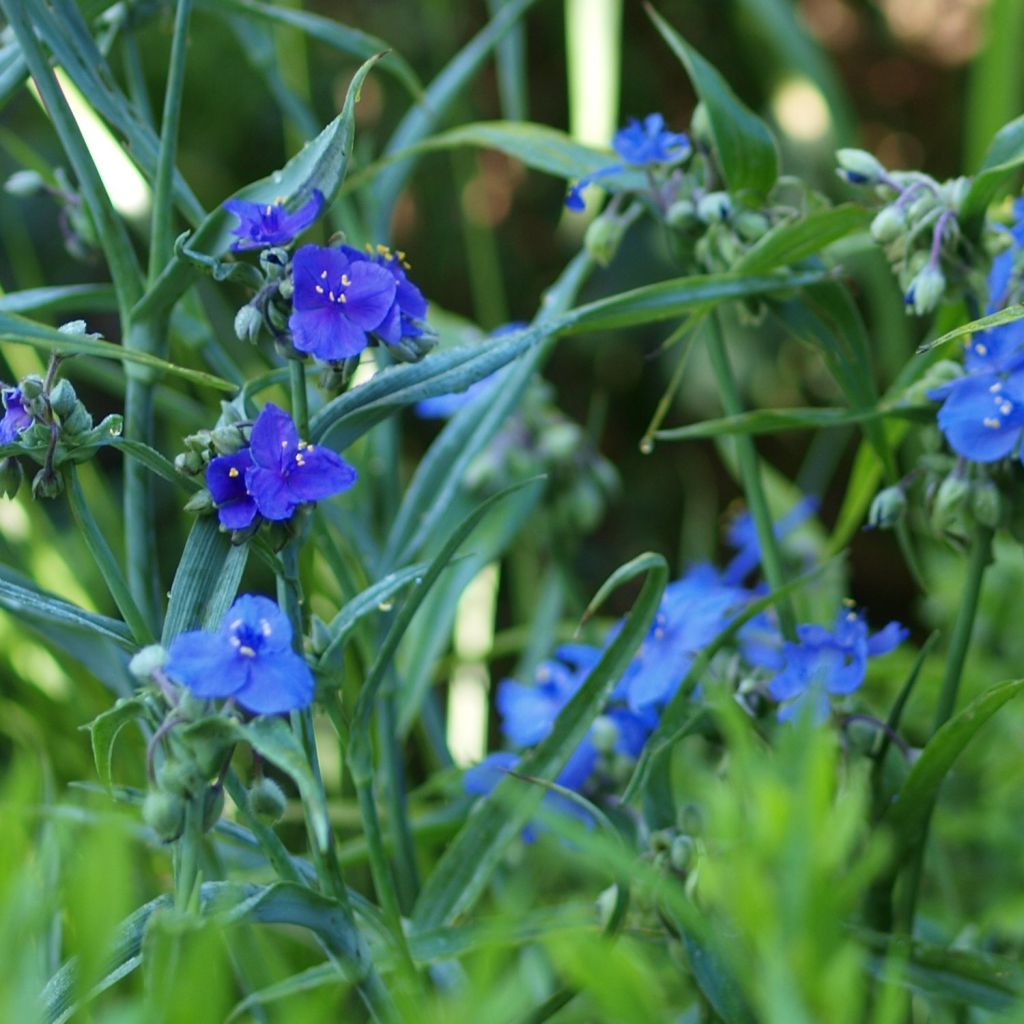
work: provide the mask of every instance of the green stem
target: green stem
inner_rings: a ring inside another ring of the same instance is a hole
[[[184,831],[177,841],[174,873],[175,895],[175,907],[181,914],[188,911],[198,893],[200,847],[202,842],[203,804],[203,795],[189,799],[186,805]]]
[[[741,480],[747,503],[755,525],[761,551],[761,560],[767,582],[773,591],[782,589],[785,584],[782,558],[772,519],[762,482],[758,455],[752,437],[737,433],[735,442]],[[728,416],[735,416],[744,412],[743,404],[723,340],[718,315],[713,313],[707,320],[707,343],[709,355],[719,388],[722,404]],[[796,641],[796,621],[791,600],[787,595],[778,602],[777,607],[782,633],[787,640]]]
[[[955,709],[964,666],[978,610],[982,585],[986,568],[991,563],[993,529],[978,525],[970,549],[967,576],[951,638],[932,732],[933,736],[949,720]],[[923,873],[923,866],[931,818],[934,807],[933,801],[917,842],[911,854],[906,874],[898,918],[898,929],[905,934],[912,934],[918,896]]]
[[[308,437],[309,424],[308,403],[304,361],[292,358],[288,362],[289,374],[290,394],[292,409],[292,416],[296,424],[300,437],[304,439]]]
[[[173,255],[173,216],[175,168],[185,73],[189,21],[192,7],[192,0],[177,0],[173,36],[161,124],[160,146],[154,184],[148,275],[148,280],[151,285]]]
[[[155,642],[155,636],[143,614],[134,600],[124,576],[111,549],[89,509],[76,471],[69,467],[64,472],[66,489],[72,514],[103,577],[110,593],[137,643],[143,645]]]

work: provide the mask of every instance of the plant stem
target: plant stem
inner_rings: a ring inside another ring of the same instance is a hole
[[[203,805],[203,795],[189,798],[186,805],[184,831],[177,841],[175,864],[175,908],[183,914],[190,909],[194,896],[198,895],[199,865],[199,856],[202,839]]]
[[[993,529],[978,525],[973,538],[969,556],[967,576],[951,638],[932,732],[933,736],[951,717],[955,709],[964,665],[977,615],[984,572],[991,561]],[[922,876],[929,829],[934,806],[933,801],[916,845],[910,854],[899,911],[897,925],[899,931],[912,935],[917,902]]]
[[[781,589],[785,584],[781,554],[762,482],[758,455],[752,437],[737,433],[735,442],[741,480],[746,500],[756,528],[765,578],[773,591]],[[730,416],[740,415],[745,410],[723,340],[718,315],[713,313],[707,320],[707,347],[725,411]],[[783,637],[790,641],[796,641],[796,620],[791,601],[788,595],[779,600],[777,607]]]
[[[289,374],[290,394],[292,409],[292,415],[301,438],[306,439],[308,434],[309,427],[308,404],[304,361],[292,358],[288,362]]]
[[[188,40],[188,29],[193,0],[177,0],[173,36],[160,131],[160,146],[154,184],[150,247],[148,269],[148,282],[152,284],[173,254],[173,220],[174,180]]]

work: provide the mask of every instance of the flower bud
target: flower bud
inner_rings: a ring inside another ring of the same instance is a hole
[[[149,681],[155,672],[163,668],[167,661],[168,655],[164,647],[158,644],[151,644],[140,649],[132,658],[129,663],[129,670],[134,677],[140,681]]]
[[[280,821],[284,814],[287,804],[287,798],[278,783],[272,779],[264,777],[254,784],[249,791],[249,801],[251,810],[260,820],[269,825],[273,825]]]
[[[216,506],[211,493],[208,489],[204,487],[191,496],[184,506],[185,511],[199,514],[203,514],[214,510]]]
[[[26,169],[15,172],[5,181],[4,190],[8,193],[19,198],[29,198],[46,189],[46,183],[42,176],[34,171]]]
[[[61,333],[73,336],[83,336],[87,334],[87,325],[85,320],[77,319],[60,324],[57,330]],[[94,335],[94,337],[99,337],[99,335]]]
[[[197,453],[202,455],[206,455],[212,443],[212,431],[203,429],[185,437],[184,442],[186,450]]]
[[[205,467],[205,462],[202,456],[198,452],[189,451],[175,455],[174,462],[175,468],[180,472],[190,475],[197,475],[203,471]]]
[[[263,328],[264,321],[261,312],[249,303],[241,307],[237,312],[234,319],[234,329],[237,339],[244,342],[256,343]]]
[[[705,149],[711,149],[713,145],[713,138],[710,119],[704,102],[699,102],[695,108],[691,117],[690,128],[690,134],[695,143]]]
[[[733,223],[738,234],[747,242],[756,242],[770,230],[771,225],[767,216],[758,211],[744,210],[735,217]]]
[[[863,150],[850,148],[839,149],[836,155],[838,166],[837,173],[851,184],[859,185],[864,184],[876,184],[886,177],[886,169],[873,155]]]
[[[49,397],[50,406],[53,411],[62,421],[72,413],[78,400],[74,387],[67,379],[60,379],[51,390]]]
[[[591,739],[595,748],[599,753],[607,755],[613,754],[620,737],[619,727],[611,717],[604,715],[600,715],[594,720],[591,735]]]
[[[222,426],[214,429],[210,435],[212,446],[216,453],[220,455],[234,454],[247,445],[240,429],[236,426]]]
[[[222,785],[215,785],[208,788],[204,796],[202,830],[206,832],[212,829],[221,818],[225,803],[225,797]]]
[[[698,218],[706,224],[716,223],[726,220],[732,213],[732,202],[727,192],[722,191],[708,192],[698,200],[696,210]]]
[[[678,835],[673,839],[670,851],[670,862],[674,870],[680,873],[685,873],[692,869],[696,861],[697,855],[697,849],[693,839],[688,835]]]
[[[607,267],[614,258],[625,232],[625,226],[622,221],[615,217],[599,217],[591,222],[586,231],[584,238],[584,245],[587,251],[597,264],[602,267]]]
[[[437,345],[437,337],[432,333],[425,333],[417,337],[404,337],[396,344],[388,344],[388,351],[397,361],[411,363],[419,362]]]
[[[51,467],[42,467],[33,479],[32,488],[33,497],[37,499],[50,499],[55,498],[63,492],[63,478]]]
[[[685,230],[694,227],[698,222],[694,203],[688,199],[680,199],[671,204],[666,214],[666,222],[669,227],[678,230]]]
[[[19,461],[13,457],[8,457],[0,461],[0,491],[5,497],[12,499],[16,496],[24,478],[24,472]]]
[[[61,424],[62,432],[69,437],[74,437],[92,430],[93,426],[93,420],[91,415],[80,401],[76,402],[70,413]]]
[[[868,517],[868,524],[871,528],[886,530],[891,529],[903,519],[907,506],[907,498],[901,486],[893,486],[884,489],[877,494],[872,502]]]
[[[936,308],[946,289],[946,279],[937,265],[929,262],[913,279],[905,296],[905,304],[913,309],[917,315],[923,315],[930,312]]]
[[[932,511],[932,521],[934,528],[940,531],[948,529],[956,524],[960,513],[966,504],[971,490],[970,484],[966,478],[954,471],[943,480],[939,487],[934,500]]]
[[[894,205],[890,205],[883,208],[874,218],[870,227],[870,232],[875,241],[881,244],[891,243],[907,229],[907,219],[903,210]]]
[[[268,278],[274,279],[281,276],[282,272],[289,264],[289,256],[286,249],[279,247],[271,247],[261,250],[258,259],[260,268]]]
[[[185,804],[181,796],[166,791],[151,791],[145,798],[142,808],[142,817],[146,824],[155,831],[162,840],[169,841],[176,839],[181,833],[184,826]]]
[[[938,197],[931,190],[923,189],[917,197],[912,201],[907,209],[907,218],[909,222],[915,223],[920,221],[940,205]]]
[[[971,499],[970,508],[975,519],[980,525],[994,529],[1001,524],[1005,509],[1005,505],[999,488],[993,481],[987,478],[983,478],[976,481],[971,488]]]
[[[33,374],[25,378],[20,382],[19,386],[21,390],[23,401],[32,401],[42,397],[44,390],[44,382],[39,376]]]

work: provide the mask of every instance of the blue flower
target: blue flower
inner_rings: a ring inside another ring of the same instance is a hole
[[[274,601],[262,596],[244,595],[238,598],[226,614],[219,630],[215,632],[200,630],[180,634],[170,645],[165,671],[170,678],[186,686],[199,698],[231,698],[246,710],[256,714],[277,714],[306,707],[312,702],[315,687],[313,675],[307,663],[292,647],[292,627],[287,617]]]
[[[240,222],[231,231],[239,239],[230,246],[234,252],[270,246],[286,246],[317,219],[324,205],[324,195],[314,188],[311,198],[295,212],[288,212],[282,201],[278,200],[272,204],[264,204],[238,199],[230,199],[223,204],[225,209],[236,216]]]
[[[356,355],[369,345],[369,333],[379,328],[393,313],[398,288],[394,272],[360,255],[354,259],[340,249],[306,245],[298,250],[293,261],[294,291],[293,301],[294,311],[288,321],[296,349],[330,363]]]
[[[233,454],[214,458],[207,469],[207,485],[216,504],[221,524],[230,529],[243,529],[251,525],[258,515],[272,521],[288,520],[300,505],[329,498],[353,486],[358,477],[355,469],[329,448],[312,445],[300,440],[295,423],[285,411],[269,402],[261,412],[252,429],[250,447]]]
[[[950,445],[959,455],[977,462],[993,462],[1010,455],[1018,445],[1024,432],[1024,375],[1019,373],[1010,376],[994,373],[973,374],[953,382],[954,387],[945,389],[947,396],[938,414],[938,423]]]
[[[646,116],[642,121],[632,117],[626,126],[618,131],[613,140],[613,147],[618,156],[629,166],[647,168],[678,163],[686,159],[692,152],[692,146],[687,134],[670,132],[666,129],[663,114],[653,113]],[[596,180],[623,170],[623,164],[615,164],[601,169],[580,179],[569,191],[564,203],[570,210],[580,211],[586,207],[581,192]]]
[[[427,315],[428,303],[419,288],[409,280],[406,272],[410,266],[401,250],[394,251],[383,245],[371,246],[367,243],[366,252],[347,246],[342,246],[341,251],[352,260],[364,260],[388,270],[396,282],[394,301],[380,324],[373,329],[373,333],[389,344],[396,344],[404,337],[421,337],[424,332],[420,325]]]
[[[0,423],[0,444],[6,445],[15,443],[21,435],[33,422],[33,416],[25,407],[21,390],[18,386],[14,388],[4,388],[0,393],[5,411]]]
[[[736,549],[736,554],[723,572],[724,581],[733,584],[740,584],[761,564],[761,551],[755,521],[747,511],[735,518],[730,526],[727,537],[730,546]],[[783,538],[816,513],[819,501],[812,497],[805,497],[774,525],[774,533],[777,538]]]
[[[779,718],[783,721],[796,717],[808,696],[817,701],[816,715],[821,719],[828,715],[828,695],[847,695],[858,689],[864,682],[869,658],[889,653],[907,638],[910,632],[897,622],[892,622],[876,633],[870,636],[864,614],[849,608],[839,610],[833,629],[818,625],[802,625],[798,627],[798,642],[785,642],[782,653],[783,668],[768,685],[769,696],[781,703]]]

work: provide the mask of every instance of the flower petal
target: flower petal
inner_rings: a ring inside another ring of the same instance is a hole
[[[221,632],[231,632],[243,625],[261,634],[262,638],[261,650],[272,651],[291,650],[293,633],[292,626],[286,614],[275,601],[262,595],[245,594],[238,597],[224,616]]]
[[[368,261],[352,262],[347,272],[351,283],[346,289],[345,314],[354,325],[367,331],[373,330],[384,320],[395,300],[396,284],[393,275],[384,268]]]
[[[282,521],[290,518],[298,504],[291,492],[287,479],[283,474],[275,470],[254,466],[246,473],[246,484],[254,500],[259,514],[270,521]]]
[[[311,670],[305,659],[292,650],[269,652],[264,650],[252,660],[248,683],[234,694],[235,699],[245,709],[255,714],[278,714],[307,707],[311,704],[315,690],[315,681]]]
[[[331,304],[322,308],[303,310],[296,309],[290,316],[289,327],[293,335],[293,343],[299,351],[313,355],[327,363],[357,355],[367,347],[369,341],[366,332],[350,321],[338,305]]]
[[[288,413],[273,403],[268,403],[260,413],[252,429],[251,442],[252,461],[261,468],[282,472],[291,460],[298,449],[300,439],[296,425]]]
[[[240,658],[225,634],[200,631],[181,633],[170,645],[165,671],[170,678],[187,686],[193,693],[202,698],[231,697],[247,683],[249,663],[246,659]]]
[[[291,495],[300,502],[324,500],[351,488],[359,477],[356,470],[339,455],[327,447],[309,445],[297,452],[289,468],[287,480]]]

